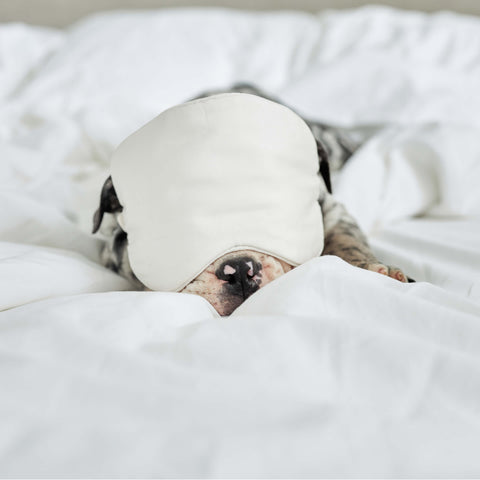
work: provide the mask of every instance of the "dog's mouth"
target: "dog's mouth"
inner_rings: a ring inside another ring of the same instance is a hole
[[[200,295],[210,302],[221,316],[229,315],[248,298],[262,287],[292,269],[294,267],[275,257],[252,250],[239,250],[224,255],[216,260],[184,288],[181,292]]]

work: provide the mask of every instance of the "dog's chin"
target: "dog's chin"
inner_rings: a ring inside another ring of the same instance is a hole
[[[259,289],[292,269],[294,267],[275,257],[252,250],[240,250],[234,252],[228,253],[220,257],[211,264],[181,291],[183,293],[189,293],[201,296],[207,300],[216,310],[221,316],[225,316],[229,315],[250,296]],[[229,263],[236,265],[245,259],[252,259],[255,266],[255,272],[251,271],[250,281],[252,286],[247,291],[243,290],[241,294],[231,288],[230,282],[219,273],[219,268],[222,272],[222,266],[227,265],[227,270]]]

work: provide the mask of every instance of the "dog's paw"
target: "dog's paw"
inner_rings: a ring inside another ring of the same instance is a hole
[[[406,275],[398,268],[378,263],[372,263],[374,264],[369,264],[364,267],[368,270],[376,272],[390,277],[401,282],[407,283],[408,279]]]

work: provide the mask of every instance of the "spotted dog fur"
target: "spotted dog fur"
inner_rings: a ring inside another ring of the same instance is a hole
[[[374,256],[363,233],[342,204],[335,200],[331,193],[330,174],[330,166],[334,170],[341,168],[359,145],[349,137],[345,130],[305,119],[316,140],[319,159],[319,175],[325,186],[318,201],[322,209],[325,237],[323,255],[336,255],[354,266],[384,274],[402,282],[411,281],[400,269],[385,265]],[[275,257],[251,250],[241,250],[223,255],[211,264],[184,288],[181,292],[197,294],[208,300],[221,315],[229,315],[246,299],[262,287],[295,267]],[[135,276],[130,266],[127,252],[128,234],[122,230],[116,218],[122,209],[117,197],[111,178],[108,177],[101,192],[100,205],[94,216],[93,233],[97,232],[101,225],[103,234],[106,239],[101,255],[103,264],[131,281],[137,289],[147,289]],[[237,84],[230,89],[205,92],[195,98],[200,98],[219,93],[238,92],[254,94],[281,103],[253,86],[245,84]],[[103,221],[105,213],[108,221]]]
[[[352,217],[341,203],[335,200],[331,194],[324,192],[319,201],[322,208],[325,235],[324,242],[324,249],[321,255],[336,255],[352,265],[386,275],[406,283],[408,279],[400,269],[395,267],[384,265],[375,257],[370,248],[366,237]]]

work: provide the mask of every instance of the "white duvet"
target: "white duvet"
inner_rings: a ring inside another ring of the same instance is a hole
[[[312,15],[290,12],[258,13],[216,9],[189,9],[107,13],[90,17],[63,32],[12,23],[0,27],[0,476],[221,477],[480,476],[480,19],[446,13],[431,15],[373,7]],[[330,257],[315,258],[261,289],[228,317],[220,318],[205,299],[190,294],[128,291],[131,285],[99,264],[101,240],[88,234],[101,186],[108,173],[109,155],[122,139],[163,110],[210,88],[226,87],[237,81],[253,82],[310,118],[374,133],[335,180],[336,192],[369,234],[378,257],[401,267],[418,282],[406,285]]]

